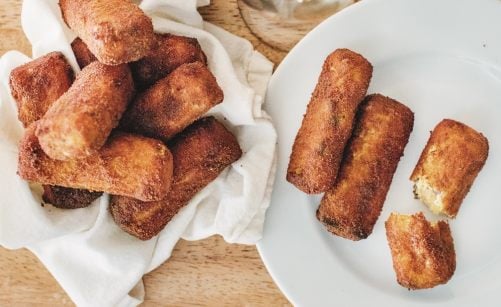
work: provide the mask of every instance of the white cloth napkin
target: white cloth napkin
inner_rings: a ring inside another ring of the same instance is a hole
[[[250,43],[202,20],[196,9],[199,5],[207,5],[209,1],[183,0],[145,0],[139,4],[152,19],[156,31],[173,33],[197,38],[207,56],[209,65],[225,95],[224,102],[208,112],[223,120],[226,125],[237,137],[244,153],[241,159],[237,161],[195,197],[167,226],[158,236],[148,241],[141,241],[125,233],[115,225],[108,211],[108,196],[104,195],[87,208],[63,211],[50,205],[41,206],[41,190],[35,185],[31,185],[16,176],[17,160],[17,144],[23,133],[22,125],[18,122],[16,106],[10,94],[8,83],[10,70],[30,60],[27,56],[15,51],[8,52],[0,60],[0,196],[0,245],[12,249],[27,247],[36,254],[78,306],[135,306],[144,299],[144,290],[141,278],[170,257],[172,249],[179,239],[197,240],[219,233],[229,243],[254,244],[261,238],[265,212],[269,204],[275,168],[276,134],[270,119],[261,109],[266,88],[272,69],[272,64],[252,47]],[[56,50],[63,52],[77,72],[78,68],[70,46],[74,35],[62,21],[57,0],[24,0],[22,10],[22,27],[32,45],[34,58]]]

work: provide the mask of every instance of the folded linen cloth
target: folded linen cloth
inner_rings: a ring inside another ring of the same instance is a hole
[[[204,21],[197,11],[198,6],[207,5],[210,1],[182,0],[144,0],[136,1],[152,20],[156,32],[165,32],[197,38],[207,56],[209,65],[225,95],[223,103],[210,110],[208,114],[216,116],[236,135],[244,155],[191,200],[159,235],[148,241],[141,241],[123,232],[113,221],[108,210],[109,195],[104,195],[87,208],[68,210],[59,209],[49,205],[41,206],[41,191],[39,186],[24,181],[17,176],[17,144],[23,133],[23,127],[17,119],[16,104],[11,96],[8,83],[10,70],[32,59],[16,51],[8,52],[0,58],[0,195],[0,245],[12,249],[26,247],[36,254],[76,304],[80,306],[135,306],[144,299],[143,275],[154,269],[170,257],[172,250],[179,239],[198,240],[218,233],[229,243],[254,244],[261,238],[265,212],[269,204],[276,163],[276,134],[270,118],[262,109],[263,99],[273,65],[247,41]],[[32,45],[34,59],[51,51],[62,51],[76,71],[80,71],[69,45],[76,35],[63,23],[57,0],[24,0],[22,10],[22,27]]]

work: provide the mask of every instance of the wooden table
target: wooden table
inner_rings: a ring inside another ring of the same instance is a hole
[[[192,242],[181,240],[176,246],[170,259],[154,271],[144,277],[146,292],[145,306],[184,305],[290,305],[278,289],[267,272],[254,246],[249,246],[225,243],[221,238],[216,236],[204,240]],[[25,249],[12,251],[0,247],[0,306],[23,305],[52,306],[73,305],[70,299],[36,257]],[[249,31],[241,17],[235,0],[212,0],[212,4],[200,10],[205,19],[251,41],[255,47],[275,63],[279,63],[285,55],[261,42]],[[30,55],[31,46],[22,32],[20,22],[21,0],[0,0],[0,55],[9,50],[15,49]]]

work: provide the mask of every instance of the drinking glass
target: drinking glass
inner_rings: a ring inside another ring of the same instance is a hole
[[[289,51],[302,37],[323,20],[358,0],[237,0],[241,15],[252,32],[263,41],[271,46],[283,51]]]

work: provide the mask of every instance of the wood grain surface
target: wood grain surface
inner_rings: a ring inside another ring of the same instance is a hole
[[[144,306],[228,305],[233,306],[247,305],[256,306],[285,306],[290,304],[273,282],[262,263],[255,247],[235,244],[227,244],[219,237],[215,236],[207,239],[193,242],[181,240],[176,246],[170,259],[154,271],[143,278],[147,292]],[[0,247],[0,306],[56,306],[73,305],[72,301],[35,256],[25,249],[11,251]],[[282,60],[285,54],[270,47],[254,36],[246,26],[240,15],[236,0],[213,0],[211,6],[199,9],[205,19],[251,41],[254,46],[276,64]],[[21,0],[0,0],[0,55],[9,50],[18,50],[31,56],[31,46],[22,32],[20,20]]]

